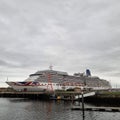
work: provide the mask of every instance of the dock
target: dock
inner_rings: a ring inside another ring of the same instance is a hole
[[[30,91],[32,92],[24,91],[16,91],[11,88],[0,88],[0,97],[15,98],[28,98],[33,99],[52,100],[56,100],[73,101],[81,101],[82,99],[82,95],[80,91],[63,91],[59,90],[55,91],[42,91],[36,92]],[[103,105],[107,105],[120,106],[120,92],[118,91],[95,91],[97,92],[89,91],[85,92],[87,91],[85,91],[83,95],[84,99],[85,104],[86,103],[90,103],[98,105],[105,104]]]
[[[95,111],[108,112],[120,112],[120,107],[84,107],[84,111]],[[74,106],[70,109],[73,110],[81,110],[82,111],[83,110],[81,106]]]
[[[48,93],[44,92],[19,92],[15,91],[11,91],[9,92],[0,92],[0,97],[4,97],[15,98],[25,98],[38,99],[46,99],[46,100],[50,98],[50,94],[52,93],[46,92]]]
[[[1,90],[0,93],[0,97],[10,97],[14,98],[12,97],[27,98],[33,98],[33,99],[35,98],[40,99],[38,98],[42,99],[46,98],[44,99],[50,99],[59,100],[57,99],[62,100],[70,100],[74,101],[72,100],[77,100],[81,98],[81,92],[69,91],[46,91],[34,92],[30,91],[32,92],[22,91],[23,92],[19,91],[15,91],[11,89],[3,89],[5,90]],[[95,95],[95,92],[92,92],[84,94],[84,97],[92,96]]]

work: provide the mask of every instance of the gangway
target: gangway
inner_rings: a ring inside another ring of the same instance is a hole
[[[91,92],[87,93],[84,93],[83,95],[84,99],[85,97],[94,96],[95,94],[95,92]],[[76,99],[82,98],[82,94],[78,95],[76,95],[75,98]]]

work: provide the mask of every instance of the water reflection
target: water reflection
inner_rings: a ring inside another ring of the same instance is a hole
[[[101,112],[85,111],[84,117],[82,111],[71,111],[71,109],[72,103],[67,101],[68,102],[60,101],[46,101],[34,100],[24,99],[4,98],[0,98],[0,120],[36,120],[72,120],[112,120],[114,119],[119,120],[120,114],[119,116],[119,112],[117,113]],[[75,102],[76,105],[82,105],[78,102]],[[85,104],[85,108],[87,106],[92,106],[89,104]]]
[[[16,103],[19,102],[17,103],[24,102],[28,102],[30,100],[26,98],[8,98],[8,100],[12,103]]]

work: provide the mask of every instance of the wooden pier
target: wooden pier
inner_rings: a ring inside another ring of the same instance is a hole
[[[120,107],[84,107],[84,110],[87,111],[95,111],[108,112],[120,112]],[[81,110],[82,111],[83,110],[81,106],[74,106],[70,109],[73,110]]]

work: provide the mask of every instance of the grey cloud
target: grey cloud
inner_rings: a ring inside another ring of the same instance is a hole
[[[47,0],[28,0],[24,1],[8,0],[1,0],[0,3],[0,59],[0,66],[5,69],[10,69],[17,74],[17,68],[26,70],[34,68],[34,69],[44,69],[52,63],[55,68],[58,69],[70,72],[83,71],[87,68],[89,68],[98,75],[102,73],[105,77],[109,77],[110,73],[115,73],[114,75],[119,77],[120,65],[120,56],[119,58],[120,48],[119,34],[120,28],[119,18],[120,12],[119,11],[120,0],[85,0],[87,1],[79,0],[63,0],[59,1],[55,0],[51,1]],[[23,73],[23,75],[27,72]]]
[[[7,64],[5,61],[1,60],[0,61],[0,65],[2,66],[6,66]]]

